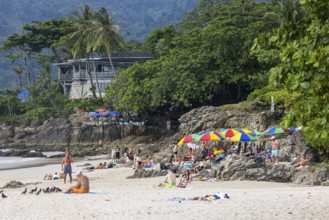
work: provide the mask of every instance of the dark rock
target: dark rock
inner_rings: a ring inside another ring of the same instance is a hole
[[[4,188],[19,188],[23,186],[24,186],[24,184],[18,181],[10,181],[10,182],[5,184],[3,187]]]
[[[322,181],[321,186],[329,186],[329,181],[325,181],[327,182],[323,182]]]
[[[210,171],[210,177],[212,178],[216,178],[217,176],[217,170],[213,169]]]

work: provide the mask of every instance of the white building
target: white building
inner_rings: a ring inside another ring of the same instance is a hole
[[[58,67],[58,79],[63,87],[65,95],[68,95],[70,99],[81,98],[87,98],[92,97],[92,92],[90,91],[91,85],[90,77],[87,73],[87,59],[80,59],[78,60],[68,60],[67,62],[54,64]],[[103,96],[105,88],[109,87],[111,83],[115,78],[115,75],[111,67],[108,57],[103,57],[101,58],[94,58],[95,67],[96,71],[94,73],[92,63],[90,58],[89,62],[91,77],[96,89],[96,94],[98,97],[99,93],[96,84],[96,74],[97,76],[99,85],[99,89]],[[125,68],[131,66],[137,62],[144,62],[155,58],[151,54],[143,52],[121,52],[119,53],[113,53],[111,57],[114,68],[116,73],[120,68]]]

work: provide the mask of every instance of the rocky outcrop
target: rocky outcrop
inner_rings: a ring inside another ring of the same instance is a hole
[[[163,176],[167,175],[167,170],[161,170],[163,171],[152,169],[149,170],[143,169],[139,170],[135,170],[134,174],[132,175],[127,177],[127,179],[138,178],[143,178],[154,177]]]
[[[212,169],[216,171],[212,172],[217,174],[217,179],[230,180],[253,180],[260,181],[283,182],[292,182],[297,184],[310,185],[320,185],[325,182],[329,181],[329,170],[326,168],[318,168],[313,171],[309,168],[305,168],[301,170],[294,169],[290,163],[272,164],[266,163],[264,158],[258,157],[241,157],[234,154],[228,156],[218,164],[214,164]]]
[[[88,125],[82,122],[86,119],[86,115],[76,115],[70,117],[68,120],[64,119],[54,119],[45,121],[40,127],[26,127],[0,126],[0,149],[13,149],[22,151],[0,152],[1,156],[38,156],[36,152],[27,154],[30,150],[51,151],[63,151],[68,147],[72,153],[72,156],[84,156],[110,153],[110,148],[114,146],[120,146],[121,148],[125,145],[135,146],[139,144],[143,144],[146,150],[148,145],[153,145],[148,148],[153,149],[152,154],[159,148],[155,142],[161,143],[164,138],[173,134],[173,132],[163,128],[148,126],[118,125]],[[97,145],[101,138],[104,143],[102,147]]]
[[[233,110],[221,111],[218,107],[208,106],[203,106],[203,107],[191,110],[191,111],[181,116],[179,120],[180,124],[179,131],[180,129],[180,133],[187,134],[194,133],[206,130],[211,130],[223,128],[238,128],[236,127],[244,128],[244,127],[257,130],[263,131],[269,126],[266,114],[264,113],[252,113],[242,112],[237,110]]]

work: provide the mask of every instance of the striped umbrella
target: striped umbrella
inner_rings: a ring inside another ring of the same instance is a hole
[[[178,145],[184,144],[185,143],[189,143],[199,141],[200,137],[198,134],[189,134],[191,135],[187,135],[181,139],[178,143]]]
[[[243,142],[256,141],[258,140],[254,137],[250,135],[243,133],[239,133],[241,134],[238,134],[230,138],[231,141],[236,142],[245,141]]]
[[[286,128],[285,128],[282,126],[275,126],[271,128],[265,133],[270,134],[277,134],[288,133],[290,130]]]
[[[247,129],[242,129],[238,130],[240,133],[244,133],[250,135],[253,133],[251,130]]]
[[[255,137],[258,137],[263,136],[263,133],[260,132],[256,130],[253,130],[251,135]]]
[[[211,141],[220,141],[225,139],[221,136],[211,132],[210,132],[208,133],[207,133],[201,136],[199,140],[200,141],[206,142]]]
[[[220,132],[225,136],[225,137],[230,138],[238,134],[242,134],[237,130],[233,129],[226,129]]]

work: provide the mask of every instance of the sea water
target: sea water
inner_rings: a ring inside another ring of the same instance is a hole
[[[55,155],[59,154],[63,154],[65,152],[43,152],[43,153],[46,157],[13,157],[15,156],[9,157],[0,157],[0,170],[3,170],[21,168],[35,166],[39,166],[47,164],[51,164],[59,160],[58,158],[48,158],[47,157]],[[4,151],[8,151],[8,149],[4,149],[6,150],[1,150]]]

